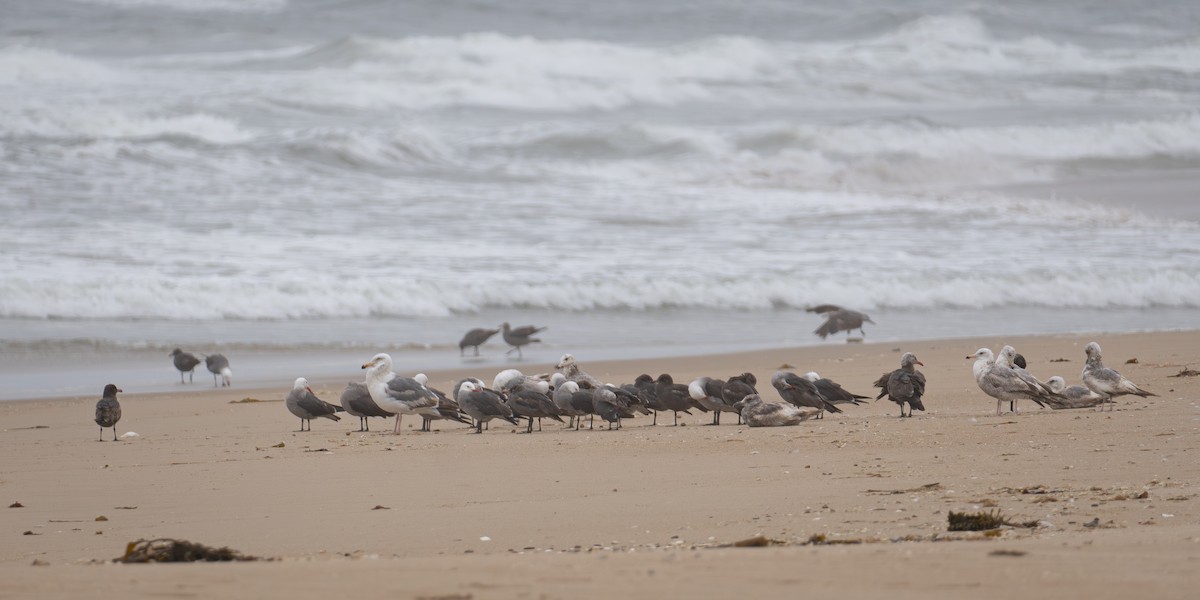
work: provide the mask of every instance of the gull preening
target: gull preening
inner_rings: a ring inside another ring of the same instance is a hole
[[[1064,409],[1087,408],[1098,406],[1107,403],[1112,403],[1113,401],[1081,385],[1068,386],[1062,376],[1052,376],[1046,380],[1045,385],[1062,398],[1048,403],[1054,409]]]
[[[341,419],[334,413],[343,411],[342,407],[336,406],[322,400],[313,393],[306,378],[300,377],[295,380],[293,387],[285,397],[285,406],[290,412],[301,420],[301,431],[306,431],[304,423],[308,423],[308,431],[311,431],[311,420],[317,418],[324,418],[336,421]]]
[[[882,389],[875,400],[888,396],[891,401],[899,404],[901,413],[900,417],[912,417],[912,410],[918,410],[925,411],[922,400],[926,384],[926,380],[923,374],[915,369],[915,365],[925,366],[913,353],[908,352],[901,357],[900,368],[884,374],[873,385]],[[903,406],[907,403],[910,411],[905,415]]]
[[[113,441],[118,441],[116,431],[116,423],[120,420],[122,415],[120,405],[116,394],[123,391],[113,384],[107,384],[103,390],[102,397],[97,403],[95,409],[95,422],[101,427],[100,437],[99,441],[104,441],[103,434],[104,429],[109,427],[113,428]]]
[[[223,354],[217,353],[205,356],[206,368],[214,375],[214,387],[218,387],[218,377],[220,377],[220,387],[229,387],[232,383],[232,373],[228,359]]]
[[[1113,369],[1105,367],[1102,361],[1101,349],[1098,343],[1090,342],[1085,346],[1086,362],[1082,372],[1082,381],[1087,388],[1109,400],[1122,395],[1135,395],[1141,397],[1154,396],[1158,395],[1142,389]]]
[[[193,381],[195,367],[201,362],[194,354],[182,351],[180,348],[175,348],[170,355],[173,359],[173,364],[180,372],[181,384],[185,383],[183,377],[184,372],[189,374],[189,382]]]
[[[826,321],[817,329],[813,333],[824,339],[829,335],[843,331],[847,333],[848,340],[851,330],[858,329],[865,338],[865,332],[863,328],[864,323],[874,323],[869,316],[861,312],[843,308],[839,306],[830,304],[825,304],[806,309],[807,311],[825,316]]]
[[[688,386],[689,394],[691,398],[713,413],[713,420],[710,425],[719,426],[721,412],[741,413],[726,401],[723,393],[727,382],[720,379],[705,377],[701,377],[692,381]]]

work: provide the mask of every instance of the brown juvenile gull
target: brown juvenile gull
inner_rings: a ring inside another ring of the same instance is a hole
[[[1029,399],[1045,407],[1045,399],[1053,394],[1049,389],[1024,378],[1010,364],[1011,354],[1002,351],[1005,360],[997,360],[990,349],[981,348],[966,359],[975,359],[972,369],[978,386],[985,394],[997,399],[996,415],[1002,414],[1002,404],[1009,401],[1013,413],[1019,414],[1019,400]]]
[[[506,355],[514,351],[518,351],[518,359],[524,358],[520,347],[535,342],[539,342],[542,340],[531,337],[535,334],[546,329],[546,327],[536,327],[531,325],[518,327],[514,329],[510,327],[509,323],[506,322],[502,324],[503,339],[513,348],[506,352]]]
[[[360,432],[369,431],[369,417],[393,417],[393,413],[388,412],[379,407],[370,396],[369,390],[364,383],[356,382],[349,382],[340,397],[340,403],[345,412],[360,419]]]
[[[786,401],[798,407],[811,407],[819,410],[840,413],[844,411],[825,399],[820,393],[816,386],[808,379],[786,371],[778,371],[772,376],[771,383],[776,389],[781,397]],[[820,412],[817,418],[823,418],[823,412]]]
[[[460,356],[464,356],[465,347],[474,347],[474,356],[479,356],[479,345],[483,344],[491,337],[500,331],[498,329],[476,328],[467,332],[459,342],[460,350]]]
[[[420,412],[423,420],[421,431],[426,432],[431,431],[431,424],[433,420],[441,419],[454,421],[473,426],[471,419],[462,413],[456,401],[448,397],[441,391],[428,385],[428,376],[423,373],[418,373],[412,378],[437,397],[438,401],[436,409],[436,416],[428,411]]]
[[[362,369],[367,370],[365,382],[373,399],[381,408],[396,415],[394,433],[399,434],[402,416],[406,414],[437,415],[438,398],[423,385],[413,378],[400,377],[392,371],[393,361],[389,354],[381,353],[376,355],[368,362],[362,365]]]
[[[759,394],[749,394],[734,405],[740,412],[742,418],[749,427],[762,427],[791,426],[796,425],[816,415],[820,411],[812,408],[801,408],[788,403],[764,402]]]
[[[476,420],[475,433],[480,434],[484,423],[496,418],[500,418],[518,426],[519,422],[513,415],[512,410],[506,403],[501,395],[494,391],[484,388],[473,381],[467,380],[462,382],[458,395],[458,401],[461,408],[466,414]]]
[[[312,391],[306,378],[300,377],[295,380],[294,385],[285,398],[285,406],[291,413],[301,419],[301,431],[305,431],[305,422],[308,421],[308,431],[311,431],[311,420],[319,417],[337,421],[341,419],[334,413],[342,411],[342,407],[336,406],[319,399]]]
[[[1108,400],[1121,395],[1136,395],[1140,397],[1157,396],[1156,394],[1143,390],[1113,369],[1105,367],[1102,362],[1101,349],[1098,343],[1090,341],[1085,348],[1086,360],[1085,366],[1082,372],[1082,380],[1085,386]]]
[[[207,369],[214,375],[214,387],[218,387],[218,376],[220,376],[220,387],[226,387],[231,386],[232,380],[232,374],[228,359],[222,354],[218,353],[205,356],[205,361]]]
[[[657,382],[648,374],[642,374],[637,377],[632,385],[638,390],[638,395],[644,405],[653,415],[652,425],[657,425],[657,412],[669,410],[658,400],[657,393]]]
[[[1089,408],[1113,401],[1081,385],[1067,386],[1063,376],[1052,376],[1045,382],[1048,387],[1062,398],[1047,402],[1054,409],[1066,409]]]
[[[604,386],[601,381],[582,370],[578,365],[576,358],[570,354],[564,354],[561,358],[556,367],[568,380],[578,382],[582,388],[598,388]]]
[[[846,390],[839,384],[827,378],[822,378],[817,372],[808,372],[804,376],[815,385],[818,391],[826,401],[832,404],[866,404],[861,400],[869,400],[869,396],[863,396],[852,393]]]
[[[724,380],[707,377],[701,377],[692,381],[688,386],[690,397],[714,413],[711,425],[719,425],[720,412],[738,412],[731,404],[726,402],[722,393],[726,383]]]
[[[533,433],[533,419],[537,418],[539,422],[539,431],[541,431],[541,418],[550,418],[565,424],[559,415],[560,411],[551,398],[542,392],[526,389],[521,389],[507,395],[506,401],[515,416],[528,418],[528,424],[526,433]]]
[[[104,428],[112,427],[114,436],[113,441],[118,441],[115,424],[121,419],[121,407],[116,394],[123,391],[113,384],[107,384],[104,389],[102,394],[102,398],[97,402],[95,410],[95,422],[101,427],[100,437],[99,441],[104,441],[103,434]]]
[[[182,349],[176,347],[170,355],[173,359],[174,366],[180,371],[181,383],[185,383],[183,377],[184,372],[189,374],[189,381],[193,380],[195,367],[202,361],[193,354],[180,350]]]
[[[888,396],[890,400],[898,404],[901,410],[901,417],[912,417],[913,409],[925,411],[922,400],[926,382],[924,375],[915,369],[915,365],[924,366],[913,353],[909,352],[901,357],[900,368],[882,376],[873,385],[882,389],[876,400]],[[904,414],[904,403],[909,405],[909,415]]]
[[[828,304],[807,308],[807,312],[822,314],[827,320],[813,333],[824,339],[829,335],[846,330],[848,339],[850,331],[857,329],[865,336],[863,325],[866,322],[874,323],[869,316],[861,312],[842,308],[835,305]]]
[[[678,427],[678,413],[683,412],[690,415],[690,409],[697,408],[706,412],[709,410],[691,398],[688,386],[674,383],[671,375],[663,373],[656,380],[655,394],[658,402],[666,410],[674,412],[674,425]]]

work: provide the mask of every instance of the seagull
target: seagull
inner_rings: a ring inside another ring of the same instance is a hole
[[[103,434],[103,430],[108,427],[112,427],[114,436],[113,441],[118,441],[115,424],[121,419],[121,407],[116,394],[123,391],[113,384],[107,384],[104,389],[102,394],[102,398],[97,402],[95,412],[95,421],[101,428],[100,441],[104,441]]]
[[[638,395],[644,406],[653,413],[653,418],[652,425],[657,425],[657,412],[669,410],[659,400],[657,394],[657,382],[648,374],[640,374],[631,385],[638,390]]]
[[[739,412],[723,398],[723,390],[726,384],[724,380],[707,377],[701,377],[692,381],[688,386],[689,394],[692,399],[714,413],[711,425],[719,425],[720,412]]]
[[[786,401],[798,407],[811,407],[823,411],[843,413],[841,409],[824,398],[815,385],[807,379],[786,371],[778,371],[772,376],[771,383],[776,389],[781,397]],[[817,415],[818,419],[823,418],[823,412]]]
[[[180,371],[181,377],[181,384],[184,384],[183,373],[189,373],[189,381],[193,381],[195,367],[201,362],[195,355],[183,351],[179,348],[175,348],[170,355],[173,359],[174,366]]]
[[[510,355],[513,350],[518,351],[518,360],[523,358],[521,351],[521,346],[535,342],[539,342],[542,340],[530,337],[539,332],[545,330],[547,327],[523,326],[512,329],[508,322],[502,324],[503,340],[514,348],[505,353]]]
[[[231,386],[232,382],[232,374],[228,359],[222,354],[219,353],[205,356],[205,361],[207,369],[214,375],[214,387],[218,387],[218,374],[221,378],[220,387],[226,387]]]
[[[820,411],[810,408],[800,408],[788,403],[764,402],[759,394],[751,394],[734,404],[746,424],[751,427],[767,427],[796,425],[816,415]]]
[[[1014,413],[1019,413],[1017,402],[1022,399],[1031,400],[1045,407],[1045,398],[1052,396],[1052,392],[1040,384],[1036,384],[1023,377],[1010,364],[1012,352],[1011,346],[1004,346],[1009,352],[1002,349],[1002,359],[996,359],[989,348],[979,348],[975,354],[965,357],[969,359],[975,359],[972,369],[978,386],[985,394],[997,399],[997,417],[1001,414],[1003,402],[1010,402]]]
[[[458,398],[459,405],[464,412],[476,420],[475,433],[480,434],[484,423],[496,418],[500,418],[515,425],[519,425],[518,419],[514,418],[512,410],[505,402],[501,395],[492,390],[484,388],[472,380],[463,381],[459,389]]]
[[[576,382],[570,381],[564,381],[561,385],[557,386],[553,393],[553,400],[560,414],[569,416],[571,420],[567,427],[578,429],[579,425],[576,421],[576,417],[581,422],[583,415],[592,414],[594,390],[581,390]]]
[[[517,390],[526,389],[540,392],[544,394],[548,394],[550,390],[550,382],[534,377],[527,376],[517,369],[506,369],[497,374],[493,380],[493,388],[503,394],[507,394]]]
[[[319,399],[312,391],[306,378],[300,377],[295,380],[294,385],[285,398],[286,408],[294,415],[301,419],[301,431],[305,431],[304,425],[308,420],[308,431],[311,431],[311,420],[320,417],[336,421],[341,419],[334,413],[343,411],[342,407],[336,406]]]
[[[479,345],[483,344],[491,337],[500,331],[498,329],[476,328],[467,332],[459,342],[460,352],[460,356],[464,356],[465,347],[474,347],[474,356],[479,356]]]
[[[433,416],[427,411],[421,413],[423,421],[421,431],[427,432],[431,431],[431,422],[436,419],[442,419],[456,421],[470,426],[474,425],[469,418],[462,413],[456,401],[446,396],[443,392],[428,385],[428,377],[423,373],[418,373],[413,378],[438,398],[438,404],[436,410],[438,416]]]
[[[1113,401],[1081,385],[1067,386],[1063,376],[1052,376],[1045,382],[1047,386],[1058,395],[1062,397],[1062,400],[1048,401],[1052,409],[1063,409],[1088,408]]]
[[[901,357],[900,368],[882,376],[873,385],[882,389],[876,400],[888,395],[890,400],[901,406],[901,417],[912,417],[913,409],[925,411],[921,398],[924,393],[926,381],[924,375],[915,369],[914,365],[924,366],[913,353],[909,352]],[[904,403],[909,404],[909,415],[904,414]]]
[[[593,412],[609,423],[608,427],[611,431],[614,422],[619,430],[621,426],[621,419],[626,415],[632,416],[616,392],[613,386],[604,385],[593,391]]]
[[[602,387],[604,384],[594,377],[579,368],[576,358],[570,354],[564,354],[555,367],[569,380],[580,384],[580,387],[596,389]]]
[[[1086,360],[1085,366],[1082,372],[1082,380],[1085,386],[1108,400],[1121,395],[1136,395],[1140,397],[1157,396],[1156,394],[1143,390],[1113,369],[1105,367],[1102,362],[1101,349],[1097,342],[1089,342],[1085,348]]]
[[[866,404],[861,400],[869,400],[869,396],[863,396],[851,393],[843,389],[841,385],[827,378],[821,378],[819,374],[815,372],[807,372],[804,377],[815,385],[818,391],[825,400],[832,404]]]
[[[565,424],[560,416],[560,411],[551,398],[539,391],[525,389],[521,389],[507,395],[506,401],[515,416],[528,418],[528,424],[526,433],[532,433],[534,417],[539,420],[539,432],[541,428],[540,420],[544,417],[550,418]]]
[[[655,395],[659,404],[664,407],[663,410],[671,410],[674,414],[674,425],[678,427],[678,413],[683,412],[690,415],[690,409],[697,408],[706,412],[709,410],[691,398],[688,386],[674,383],[673,379],[669,374],[663,373],[656,379]]]
[[[846,330],[848,339],[850,330],[857,329],[865,336],[863,328],[864,322],[874,323],[869,316],[861,312],[842,308],[836,305],[826,304],[806,309],[809,312],[825,315],[826,321],[813,333],[824,339],[830,334]]]
[[[376,355],[368,362],[362,365],[362,369],[367,370],[365,382],[373,399],[381,408],[396,415],[394,433],[399,434],[402,416],[406,414],[417,414],[428,415],[441,418],[437,411],[438,397],[413,378],[398,377],[392,370],[393,362],[389,354],[381,353]]]
[[[392,417],[393,413],[388,412],[379,407],[371,397],[368,387],[364,383],[356,382],[349,382],[340,397],[340,404],[345,412],[360,419],[360,432],[369,431],[369,417]]]
[[[727,405],[732,406],[749,395],[758,394],[756,387],[757,379],[752,373],[744,372],[742,374],[730,377],[726,382],[722,390],[722,397]],[[738,425],[742,423],[741,411],[738,411]]]

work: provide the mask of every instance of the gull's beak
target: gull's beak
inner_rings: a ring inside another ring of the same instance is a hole
[[[925,366],[922,362],[918,360],[916,363],[918,365]]]
[[[311,394],[315,395],[311,389],[311,387],[306,386],[306,390]]]
[[[367,369],[375,365],[374,364],[374,363],[375,362],[371,361],[366,363],[361,366],[361,369]]]
[[[118,388],[117,391],[118,392],[123,393],[123,389]]]
[[[977,358],[973,355],[969,355],[964,358],[969,359]]]

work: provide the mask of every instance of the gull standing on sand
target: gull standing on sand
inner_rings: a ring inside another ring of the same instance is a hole
[[[464,355],[465,347],[474,347],[474,356],[479,356],[479,345],[483,344],[494,335],[499,332],[499,329],[476,328],[467,332],[459,342],[460,352],[460,357]]]
[[[440,416],[436,411],[438,403],[437,397],[418,381],[412,378],[398,377],[392,370],[393,362],[391,356],[385,353],[376,354],[369,362],[362,365],[362,369],[367,370],[365,382],[372,398],[381,408],[396,415],[394,433],[399,434],[403,415],[427,414]]]
[[[575,357],[570,354],[564,354],[555,367],[570,381],[574,381],[582,387],[596,389],[602,387],[603,383],[580,368]]]
[[[722,396],[726,404],[732,407],[733,406],[750,395],[758,394],[758,390],[756,389],[757,379],[751,372],[744,372],[742,374],[730,377],[726,382],[722,390]],[[737,412],[739,426],[743,422],[742,418],[741,411]]]
[[[819,410],[817,418],[822,420],[824,411],[839,413],[844,412],[823,397],[813,382],[788,371],[778,371],[772,376],[771,383],[776,389],[781,397],[786,401],[798,407],[811,407]]]
[[[218,375],[221,378],[220,387],[229,387],[232,383],[232,374],[228,359],[222,354],[218,353],[205,356],[206,369],[213,373],[214,379],[214,387],[218,387]]]
[[[559,414],[568,416],[571,420],[567,427],[578,429],[583,416],[593,410],[593,390],[581,391],[579,385],[572,381],[564,381],[553,390],[553,401],[559,410]]]
[[[179,348],[175,348],[170,355],[173,359],[173,364],[180,372],[181,380],[181,384],[184,384],[183,373],[189,373],[189,381],[193,380],[195,367],[202,361],[194,355],[183,351]]]
[[[723,390],[726,384],[725,380],[707,377],[701,377],[692,381],[688,386],[689,394],[691,398],[709,410],[713,412],[713,420],[710,425],[719,426],[720,412],[726,412],[741,413],[731,405],[727,403],[723,395]]]
[[[461,383],[457,399],[462,410],[476,421],[475,426],[475,433],[482,434],[482,425],[496,418],[500,418],[509,422],[514,425],[519,425],[519,421],[513,416],[512,410],[498,393],[478,385],[475,381],[466,380]]]
[[[372,398],[366,384],[358,382],[349,382],[340,397],[340,403],[345,412],[360,419],[360,432],[369,432],[369,417],[392,417],[394,414],[384,410],[377,405]]]
[[[1011,355],[1002,350],[1003,360],[997,360],[989,348],[980,348],[966,359],[975,359],[972,370],[978,386],[985,394],[997,399],[996,415],[1001,415],[1003,402],[1009,402],[1013,412],[1019,414],[1018,401],[1024,399],[1031,400],[1045,407],[1045,398],[1053,394],[1047,389],[1032,383],[1024,378],[1010,365]]]
[[[514,416],[528,418],[528,424],[526,433],[533,433],[533,419],[537,418],[539,423],[539,431],[541,431],[541,418],[550,418],[560,422],[566,424],[559,416],[561,412],[550,397],[539,391],[525,389],[521,389],[507,395],[506,401]]]
[[[839,384],[827,378],[822,378],[817,372],[809,372],[805,374],[805,378],[812,382],[825,400],[832,404],[866,404],[861,400],[869,400],[869,397],[854,394],[846,390]]]
[[[103,430],[108,427],[112,427],[114,436],[113,441],[118,441],[115,424],[121,419],[121,407],[116,394],[123,391],[113,384],[109,384],[104,387],[101,399],[97,402],[95,410],[95,422],[101,427],[100,437],[99,441],[104,441],[103,434]]]
[[[909,352],[901,357],[900,368],[882,376],[873,385],[882,389],[875,400],[888,396],[890,400],[898,404],[901,409],[901,417],[912,417],[913,409],[925,411],[922,400],[925,389],[926,380],[923,374],[915,369],[915,365],[924,366],[913,353]],[[909,415],[904,414],[904,403],[909,405]]]
[[[829,335],[846,330],[848,340],[850,331],[857,329],[865,336],[863,325],[867,322],[874,324],[870,317],[864,313],[829,304],[807,308],[807,312],[822,314],[827,320],[813,333],[824,339]]]
[[[502,324],[503,339],[512,347],[506,354],[511,354],[512,351],[518,351],[518,360],[524,357],[521,351],[522,346],[535,342],[539,342],[542,340],[531,337],[535,334],[546,329],[546,327],[536,327],[531,325],[518,327],[514,329],[510,327],[509,323],[506,322]]]
[[[421,431],[426,432],[431,431],[431,424],[433,420],[440,419],[455,421],[470,426],[474,425],[470,419],[461,412],[456,400],[448,397],[438,389],[429,386],[427,374],[419,373],[412,378],[437,397],[438,402],[436,410],[438,416],[433,416],[427,411],[421,413],[423,421]]]
[[[751,427],[762,427],[791,426],[796,425],[818,414],[819,410],[807,407],[801,408],[788,403],[764,402],[759,394],[752,394],[745,397],[734,405],[739,411],[744,422]]]
[[[300,377],[295,380],[294,385],[285,398],[285,406],[291,413],[301,419],[301,431],[305,431],[305,422],[308,421],[308,431],[311,431],[311,420],[319,417],[337,421],[341,419],[334,413],[343,411],[342,407],[336,406],[319,399],[312,391],[306,378]]]
[[[671,375],[664,373],[656,379],[655,394],[658,403],[665,410],[671,410],[674,414],[674,426],[678,426],[678,413],[683,412],[690,415],[690,409],[697,408],[706,412],[709,410],[691,398],[688,386],[675,383]]]
[[[1116,371],[1103,365],[1100,345],[1095,342],[1090,342],[1085,346],[1086,362],[1082,374],[1082,381],[1087,388],[1109,400],[1122,395],[1136,395],[1140,397],[1155,396],[1158,395],[1142,389]],[[1113,406],[1110,402],[1110,411]]]

